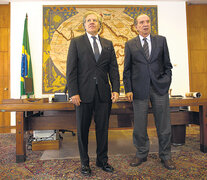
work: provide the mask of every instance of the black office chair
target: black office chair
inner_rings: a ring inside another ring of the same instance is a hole
[[[64,94],[62,95],[63,94],[59,95],[59,94],[54,96],[54,97],[53,101],[56,102],[64,102],[68,101],[68,96],[67,91],[68,89],[66,84],[64,91]],[[62,132],[64,134],[66,132],[71,132],[73,137],[74,136],[77,134],[73,133],[75,132],[71,130],[59,129],[59,132]],[[63,139],[63,137],[59,134],[60,139]]]
[[[71,132],[73,137],[74,136],[77,134],[73,133],[75,132],[71,130],[59,129],[59,133],[60,132],[64,134],[66,132]],[[59,138],[62,139],[63,139],[63,137],[60,133],[59,135]]]

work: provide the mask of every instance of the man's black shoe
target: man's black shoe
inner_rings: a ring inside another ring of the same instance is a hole
[[[169,170],[173,170],[176,169],[175,163],[170,159],[168,160],[161,160],[161,162],[165,168]]]
[[[81,168],[81,173],[85,176],[90,176],[91,174],[91,170],[89,165],[82,165]]]
[[[111,174],[114,170],[114,169],[110,164],[106,163],[102,163],[96,162],[96,166],[102,168],[102,170],[106,171],[107,172],[111,172]]]
[[[131,161],[130,164],[130,166],[134,167],[138,166],[142,164],[142,162],[146,162],[147,161],[147,157],[143,158],[134,157]]]

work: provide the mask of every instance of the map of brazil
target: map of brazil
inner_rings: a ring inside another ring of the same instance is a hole
[[[157,17],[157,6],[134,6],[130,7],[122,6],[76,6],[72,7],[66,6],[43,6],[43,60],[42,64],[43,72],[43,82],[42,86],[43,88],[43,93],[51,93],[64,92],[66,81],[66,64],[69,45],[72,38],[84,34],[85,32],[83,25],[83,15],[88,11],[93,11],[99,14],[102,18],[102,26],[99,32],[100,36],[110,40],[113,42],[119,68],[121,88],[121,92],[124,93],[123,82],[124,56],[124,50],[125,42],[137,36],[138,34],[134,26],[134,18],[138,15],[142,13],[148,14],[151,18],[151,22],[152,34],[158,34]]]

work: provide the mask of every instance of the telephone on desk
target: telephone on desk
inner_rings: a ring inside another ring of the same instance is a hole
[[[56,102],[64,102],[68,101],[68,97],[66,93],[55,93],[54,96],[53,101]]]

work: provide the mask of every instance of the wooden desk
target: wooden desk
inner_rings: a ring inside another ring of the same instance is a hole
[[[12,101],[9,104],[5,103],[0,104],[0,112],[9,112],[16,111],[16,162],[24,162],[26,159],[26,151],[25,134],[27,130],[34,130],[32,123],[30,114],[35,111],[52,111],[56,110],[60,111],[75,111],[74,105],[68,102],[56,102],[50,103],[46,102],[38,103],[33,102],[27,103],[11,103]],[[194,106],[199,106],[199,111],[200,131],[200,150],[205,153],[207,152],[207,99],[198,98],[196,99],[170,99],[170,107]],[[125,113],[128,113],[132,111],[132,104],[125,101],[122,98],[119,102],[112,105],[112,113],[119,113],[120,110]],[[60,125],[54,124],[49,124],[47,128],[54,129],[67,129],[67,122],[61,122],[61,119],[58,119]],[[39,124],[40,127],[45,125]]]

